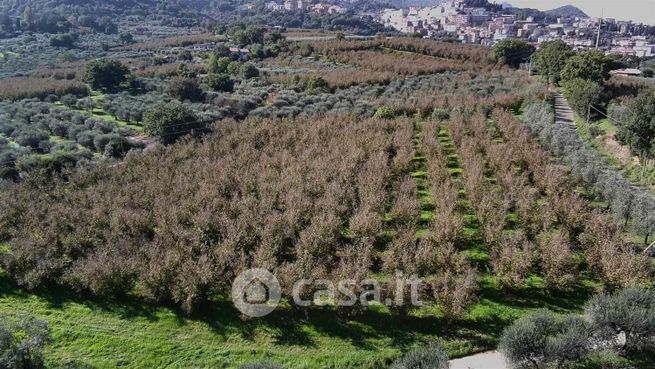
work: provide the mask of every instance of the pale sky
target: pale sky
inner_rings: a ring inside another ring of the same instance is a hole
[[[516,7],[523,8],[535,8],[541,10],[547,10],[566,5],[573,5],[579,8],[592,17],[600,17],[602,12],[605,17],[614,18],[618,20],[632,20],[639,23],[655,25],[655,0],[495,0],[499,4],[506,1]]]

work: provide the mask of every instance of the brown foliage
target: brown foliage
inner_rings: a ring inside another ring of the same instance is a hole
[[[135,290],[139,295],[157,300],[171,300],[190,310],[212,293],[227,290],[236,274],[249,267],[260,266],[278,271],[286,290],[292,277],[328,276],[370,262],[369,257],[353,260],[353,248],[370,247],[381,229],[374,217],[382,220],[392,184],[393,166],[402,164],[392,153],[412,152],[412,123],[406,120],[382,121],[346,116],[332,116],[319,119],[225,121],[201,142],[183,142],[167,147],[158,147],[145,154],[129,156],[122,165],[73,173],[68,183],[56,182],[51,188],[30,186],[28,181],[11,187],[12,198],[6,202],[2,223],[14,224],[20,229],[9,241],[13,253],[3,256],[2,263],[10,275],[21,284],[30,287],[54,282],[102,294]],[[350,236],[343,232],[350,224],[354,226]]]
[[[565,289],[571,286],[576,280],[576,268],[573,250],[567,235],[560,231],[550,233],[544,233],[538,238],[539,256],[539,264],[542,270],[545,287],[552,289]]]
[[[492,250],[491,263],[498,282],[499,287],[505,289],[515,289],[524,283],[530,272],[535,254],[534,245],[529,241],[525,237],[522,233],[517,233],[512,236],[504,238],[500,245],[499,245]]]
[[[89,91],[87,85],[77,80],[42,78],[11,78],[9,79],[0,79],[0,100],[17,100],[27,98],[44,98],[51,94],[59,96],[68,94],[81,95],[87,95]]]
[[[437,274],[434,280],[431,284],[432,295],[441,308],[446,319],[450,320],[454,320],[463,316],[467,309],[476,299],[475,292],[477,288],[477,273],[471,266],[467,258],[463,255],[457,252],[452,244],[444,244],[437,248],[437,255],[435,259],[439,261],[437,268]]]

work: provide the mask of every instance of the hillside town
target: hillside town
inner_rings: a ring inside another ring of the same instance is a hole
[[[490,46],[502,40],[510,38],[521,38],[538,45],[546,41],[561,39],[576,49],[582,49],[596,47],[604,49],[608,54],[620,54],[629,56],[648,57],[655,55],[655,44],[644,36],[634,35],[635,24],[629,21],[619,21],[612,18],[558,17],[554,23],[538,22],[531,15],[521,20],[517,15],[502,11],[493,12],[483,8],[467,7],[463,0],[450,0],[435,6],[421,7],[413,7],[402,9],[385,9],[379,16],[379,21],[385,25],[402,32],[419,34],[425,37],[433,37],[445,34],[453,34],[463,43],[481,44]],[[599,25],[601,30],[603,37],[598,37]]]

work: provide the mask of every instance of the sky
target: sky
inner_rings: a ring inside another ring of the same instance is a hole
[[[573,5],[579,8],[592,17],[600,17],[602,12],[605,17],[614,18],[618,20],[631,20],[640,23],[655,25],[655,0],[501,0],[496,0],[497,3],[507,2],[516,7],[523,8],[535,8],[541,10],[547,10],[566,5]]]

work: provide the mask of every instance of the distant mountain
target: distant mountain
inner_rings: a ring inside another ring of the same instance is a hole
[[[577,7],[571,5],[567,5],[554,9],[543,12],[549,16],[554,17],[572,17],[585,18],[589,18],[589,16]]]
[[[507,9],[514,8],[514,7],[511,3],[505,2],[504,1],[501,5],[503,9]]]

